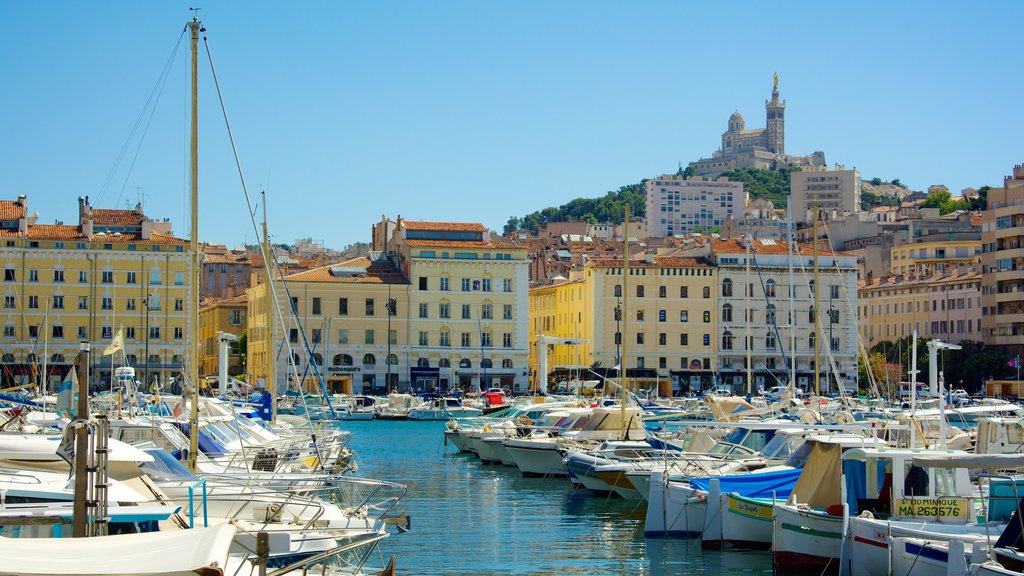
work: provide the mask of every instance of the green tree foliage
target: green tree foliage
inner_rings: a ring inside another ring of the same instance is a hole
[[[941,214],[947,214],[957,210],[966,210],[970,208],[970,204],[963,200],[953,200],[951,193],[947,190],[941,190],[929,194],[927,198],[921,205],[924,208],[938,208]]]
[[[940,365],[945,375],[945,382],[949,388],[963,388],[972,392],[980,389],[986,379],[1016,378],[1016,368],[1011,368],[1006,364],[1011,358],[1006,352],[998,348],[987,346],[983,343],[978,341],[965,340],[958,343],[963,349],[943,352]]]
[[[785,167],[779,170],[735,169],[720,174],[732,181],[744,182],[744,190],[750,195],[750,199],[766,198],[771,201],[776,208],[784,208],[790,189],[791,174],[800,169],[797,167]]]
[[[978,197],[969,200],[969,209],[973,211],[981,211],[987,209],[987,193],[991,190],[991,186],[985,185],[978,188]]]
[[[617,191],[610,191],[600,198],[577,198],[559,207],[549,207],[520,217],[510,217],[503,230],[506,235],[519,230],[525,230],[534,235],[544,225],[550,222],[585,221],[593,223],[606,222],[618,224],[622,222],[625,206],[629,204],[631,215],[643,218],[645,211],[645,191],[646,179],[638,183],[620,187]]]

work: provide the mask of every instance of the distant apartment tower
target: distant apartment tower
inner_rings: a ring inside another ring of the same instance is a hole
[[[982,212],[982,317],[983,339],[986,344],[1008,347],[1011,354],[1019,354],[1024,348],[1024,231],[1024,164],[1014,165],[1012,176],[1004,178],[1004,187],[988,190],[988,209]]]
[[[862,183],[859,172],[855,169],[848,170],[842,165],[837,165],[836,169],[818,168],[808,168],[791,174],[791,198],[794,220],[813,221],[813,211],[816,204],[823,220],[841,220],[845,215],[860,212]]]
[[[664,175],[646,182],[646,205],[647,227],[651,237],[670,237],[696,231],[707,231],[713,228],[720,228],[729,219],[742,219],[745,210],[746,198],[742,182],[731,182],[723,178],[708,180],[701,178],[686,178],[676,175]]]

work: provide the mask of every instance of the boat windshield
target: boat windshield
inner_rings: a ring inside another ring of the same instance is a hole
[[[140,469],[155,481],[172,481],[189,482],[196,481],[197,477],[182,464],[167,452],[160,449],[149,449],[144,451],[153,457],[153,462],[143,462],[139,463]]]
[[[795,468],[802,468],[811,453],[813,449],[813,442],[806,442],[795,449],[789,457],[784,463],[785,466],[789,466]]]
[[[803,444],[804,440],[800,435],[776,434],[765,446],[760,452],[767,458],[776,459],[781,459],[788,458],[796,448]]]

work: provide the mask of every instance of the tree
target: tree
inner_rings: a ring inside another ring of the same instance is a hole
[[[954,200],[950,192],[944,189],[929,194],[926,200],[922,203],[921,207],[926,208],[938,208],[941,214],[947,214],[959,210],[964,210],[969,209],[969,204],[962,200]]]

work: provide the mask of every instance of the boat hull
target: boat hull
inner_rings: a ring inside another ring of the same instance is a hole
[[[726,494],[721,497],[722,503],[721,519],[722,541],[725,545],[741,548],[758,549],[769,549],[772,544],[772,537],[774,509],[773,503],[758,499],[752,499],[732,494]]]
[[[515,440],[510,440],[505,442],[505,447],[511,455],[522,475],[526,477],[567,477],[568,473],[565,467],[558,445],[554,442],[527,442]]]
[[[772,564],[775,571],[809,571],[821,574],[838,574],[843,536],[843,524],[842,517],[828,515],[823,511],[798,508],[791,505],[781,504],[774,507]]]

